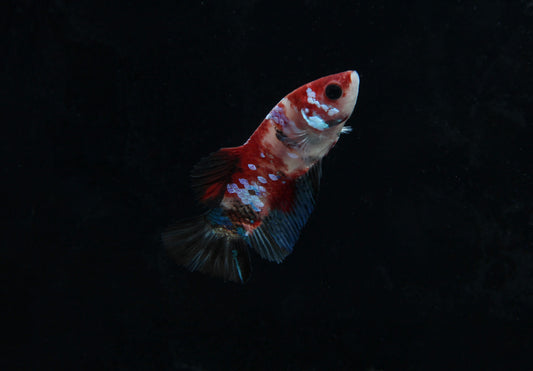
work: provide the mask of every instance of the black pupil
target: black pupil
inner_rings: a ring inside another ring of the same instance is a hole
[[[326,87],[325,92],[326,96],[330,99],[335,100],[341,97],[342,95],[342,89],[339,85],[335,84],[331,84]]]

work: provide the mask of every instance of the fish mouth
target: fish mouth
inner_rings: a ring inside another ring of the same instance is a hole
[[[328,126],[330,128],[338,125],[345,121],[345,119],[336,119],[332,120],[326,121],[326,123]]]
[[[352,70],[351,73],[351,79],[352,83],[356,83],[358,87],[359,84],[359,80],[360,81],[358,73],[354,70]]]

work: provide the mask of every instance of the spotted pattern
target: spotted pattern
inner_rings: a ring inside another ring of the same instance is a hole
[[[266,190],[263,186],[258,184],[254,181],[250,183],[247,179],[239,178],[239,182],[244,188],[239,187],[236,183],[227,184],[227,191],[232,194],[236,194],[244,205],[249,205],[256,212],[260,212],[264,206],[264,202],[260,201],[266,197]]]
[[[311,88],[307,88],[306,92],[308,97],[307,102],[314,105],[321,109],[325,112],[330,116],[332,116],[340,112],[339,111],[339,110],[334,107],[325,104],[321,104],[316,98],[316,94]]]
[[[277,124],[283,127],[284,127],[290,124],[290,121],[285,114],[284,109],[277,105],[270,111],[271,112],[267,115],[266,119],[269,119],[273,121]]]

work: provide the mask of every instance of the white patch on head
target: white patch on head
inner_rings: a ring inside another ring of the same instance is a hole
[[[335,108],[330,108],[328,111],[328,116],[333,116],[338,113],[339,113],[339,110]]]
[[[301,110],[301,113],[303,117],[308,124],[310,126],[316,129],[321,131],[329,127],[327,123],[319,116],[315,116],[315,115],[308,117],[304,111],[305,110]]]
[[[253,164],[248,164],[249,169],[252,170],[256,170],[256,166]]]
[[[259,181],[260,182],[264,184],[265,183],[267,183],[267,181],[264,177],[260,176],[257,177],[257,178]]]
[[[316,98],[316,94],[312,89],[308,87],[306,90],[307,97],[307,102],[316,106],[321,109],[325,112],[330,116],[334,116],[335,114],[339,113],[339,110],[334,107],[319,102]],[[306,113],[308,113],[308,111],[306,108]]]
[[[316,101],[316,94],[311,88],[307,88],[306,91],[306,93],[308,97],[308,102],[312,104],[314,104],[314,101]]]
[[[268,174],[269,178],[274,181],[277,181],[279,178],[274,174]]]
[[[287,155],[292,158],[298,158],[299,156],[293,153],[289,152],[288,151]]]

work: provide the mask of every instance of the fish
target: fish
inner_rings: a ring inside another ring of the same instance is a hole
[[[197,271],[237,283],[245,283],[250,279],[252,268],[249,250],[253,250],[268,261],[280,263],[291,253],[315,205],[322,174],[322,160],[337,142],[341,134],[350,132],[351,128],[345,125],[355,108],[359,90],[359,76],[354,69],[320,78],[297,88],[279,101],[242,146],[222,148],[202,159],[195,165],[191,173],[192,187],[203,210],[199,215],[173,224],[162,233],[162,242],[169,255],[180,265],[192,271]]]

